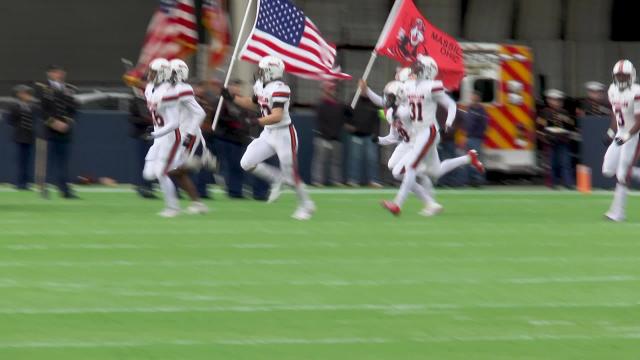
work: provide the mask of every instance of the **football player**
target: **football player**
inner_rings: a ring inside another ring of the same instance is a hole
[[[253,88],[254,97],[233,96],[227,89],[223,89],[222,95],[225,99],[247,109],[260,111],[261,117],[256,120],[264,129],[259,137],[251,142],[241,160],[241,166],[245,171],[249,171],[271,184],[271,191],[269,195],[269,202],[273,202],[280,196],[282,183],[293,186],[298,198],[298,206],[292,217],[298,220],[309,220],[317,208],[309,196],[299,176],[297,159],[298,143],[297,133],[289,115],[289,111],[291,92],[289,86],[282,81],[285,68],[284,62],[279,58],[272,56],[266,56],[259,62],[258,67],[257,79]],[[275,154],[278,158],[280,163],[280,170],[263,162]]]
[[[188,166],[189,161],[193,159],[195,151],[198,146],[206,147],[200,127],[206,115],[204,109],[199,105],[194,96],[193,88],[185,82],[188,78],[189,74],[189,69],[187,65],[183,60],[178,59],[174,59],[170,61],[172,89],[179,108],[179,128],[180,132],[184,138],[182,144],[183,149],[179,153],[180,158],[177,161],[177,168],[170,171],[169,176],[186,191],[192,202],[185,211],[188,214],[203,214],[208,212],[208,207],[200,201],[199,195],[190,177],[190,169]]]
[[[154,141],[147,154],[143,171],[143,177],[149,181],[157,179],[165,198],[165,209],[158,214],[163,217],[174,217],[181,213],[174,184],[169,176],[169,172],[176,167],[178,152],[181,151],[182,139],[179,128],[179,108],[175,104],[170,84],[171,70],[169,60],[159,58],[154,60],[149,64],[148,81],[145,90],[145,96],[152,118],[154,131],[150,134]]]
[[[439,125],[436,118],[437,105],[439,104],[447,108],[448,114],[443,131],[449,131],[453,124],[456,112],[456,104],[444,91],[444,87],[441,81],[435,80],[438,73],[438,68],[434,58],[420,54],[412,67],[412,72],[414,79],[408,81],[405,86],[409,107],[409,116],[412,122],[414,139],[412,149],[402,159],[400,165],[404,175],[400,189],[394,201],[383,201],[382,205],[394,215],[399,215],[401,208],[409,193],[415,186],[417,174],[423,171],[432,179],[438,179],[444,174],[456,168],[471,163],[479,172],[484,172],[484,166],[479,160],[476,150],[470,150],[467,155],[441,162],[437,152],[437,145],[439,141]]]
[[[385,108],[385,117],[390,127],[390,133],[384,137],[374,137],[373,141],[383,146],[392,145],[397,145],[388,161],[388,167],[396,180],[402,180],[403,174],[401,163],[402,158],[412,149],[413,144],[411,140],[413,127],[410,118],[408,105],[404,88],[404,83],[409,80],[410,69],[406,68],[400,70],[396,76],[396,80],[389,82],[385,87],[382,98],[376,94],[361,79],[360,86],[374,104]],[[432,216],[441,212],[442,206],[436,202],[433,196],[433,185],[429,177],[418,173],[417,180],[411,190],[425,205],[420,214],[426,216]]]
[[[605,154],[603,164],[603,175],[610,177],[616,177],[617,181],[613,201],[609,209],[605,214],[605,218],[618,222],[625,220],[625,209],[628,187],[632,178],[640,178],[640,168],[634,167],[640,153],[640,145],[638,133],[640,129],[640,85],[635,84],[636,72],[632,63],[628,60],[619,60],[613,68],[613,82],[608,89],[608,96],[613,110],[611,127],[608,131],[608,135],[613,139]]]

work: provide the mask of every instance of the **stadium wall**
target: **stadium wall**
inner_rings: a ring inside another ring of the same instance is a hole
[[[108,177],[115,179],[120,183],[133,183],[142,170],[136,164],[135,153],[135,142],[129,135],[130,126],[127,113],[115,111],[80,111],[76,119],[76,125],[71,149],[70,180],[75,183],[78,176],[88,176],[93,178]],[[315,124],[315,116],[310,112],[301,112],[292,115],[298,133],[299,141],[298,157],[301,176],[305,182],[310,182],[312,153],[313,149],[313,135]],[[14,130],[4,121],[0,121],[0,156],[0,162],[7,165],[0,170],[0,183],[13,183],[16,178],[16,148],[10,137]],[[53,169],[49,169],[49,182],[51,182]]]

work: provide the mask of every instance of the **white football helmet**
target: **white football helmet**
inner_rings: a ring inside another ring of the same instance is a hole
[[[420,54],[419,54],[416,61],[413,64],[411,69],[413,74],[415,75],[417,79],[421,79],[434,80],[438,74],[438,66],[436,62],[432,57]]]
[[[406,100],[406,93],[403,84],[399,81],[395,80],[388,83],[385,87],[383,91],[383,98],[385,103],[385,107],[388,108],[399,105]]]
[[[405,68],[400,68],[396,74],[396,80],[404,83],[405,82],[409,80],[412,73],[410,67],[403,67]]]
[[[279,58],[272,56],[266,56],[259,61],[258,68],[258,77],[265,85],[272,81],[277,80],[282,78],[285,70],[285,65],[283,61]]]
[[[169,61],[163,58],[156,58],[150,62],[149,67],[147,78],[149,82],[156,84],[160,84],[169,80],[171,76],[171,70]]]
[[[170,66],[174,82],[175,81],[180,82],[184,82],[188,80],[189,74],[189,69],[187,65],[183,60],[179,59],[174,59],[170,61]]]
[[[618,61],[615,65],[613,69],[613,81],[616,87],[621,91],[631,87],[635,83],[636,77],[636,71],[633,65],[629,60],[624,59]]]

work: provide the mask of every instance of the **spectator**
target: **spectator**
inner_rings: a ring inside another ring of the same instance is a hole
[[[144,198],[156,198],[153,192],[152,183],[144,179],[142,175],[143,169],[145,165],[145,159],[152,142],[147,136],[148,128],[153,124],[150,113],[147,107],[146,100],[135,95],[129,102],[129,121],[131,126],[130,135],[135,141],[136,172],[136,181],[135,183],[138,194]]]
[[[564,93],[558,90],[553,89],[545,92],[547,107],[541,111],[540,115],[537,121],[541,134],[544,138],[547,148],[547,152],[550,164],[549,184],[552,188],[560,183],[567,188],[573,188],[573,182],[570,149],[570,136],[575,130],[575,123],[568,113],[563,107],[565,98]]]
[[[70,145],[72,138],[72,132],[77,105],[74,98],[75,86],[65,83],[66,73],[61,66],[51,65],[47,71],[47,83],[37,83],[38,95],[40,99],[45,127],[45,137],[49,143],[49,158],[50,168],[55,169],[56,174],[55,181],[63,198],[70,199],[77,198],[68,185],[68,169],[70,157]]]
[[[458,153],[458,148],[456,144],[456,132],[462,128],[462,112],[458,111],[457,110],[452,131],[444,132],[440,134],[440,139],[438,146],[438,152],[441,160],[451,159],[460,156]],[[437,179],[437,184],[443,186],[448,186],[455,187],[464,185],[466,177],[466,169],[462,168],[457,168]],[[438,104],[436,112],[436,118],[440,129],[444,129],[446,125],[446,120],[448,112],[447,108]]]
[[[378,108],[370,101],[364,92],[352,114],[347,120],[345,127],[349,133],[348,156],[347,165],[348,181],[348,185],[353,186],[358,186],[361,184],[367,184],[372,187],[382,187],[377,181],[379,164],[378,163],[378,147],[370,140],[372,136],[377,136],[379,133],[380,122],[378,112]]]
[[[23,85],[18,85],[13,90],[14,95],[17,99],[17,103],[11,106],[7,115],[9,125],[13,126],[14,130],[12,139],[16,144],[17,164],[17,175],[16,188],[20,190],[28,190],[28,182],[32,179],[31,170],[33,167],[33,157],[35,137],[34,125],[34,121],[36,117],[36,109],[33,100],[33,91],[29,86]]]
[[[482,146],[484,142],[486,129],[488,124],[488,116],[481,102],[481,93],[476,91],[471,94],[471,103],[468,108],[463,120],[467,137],[467,150],[475,149],[478,153],[481,161],[483,158],[483,153]],[[469,184],[473,186],[480,186],[485,182],[484,174],[479,173],[474,167],[468,166],[468,174]]]
[[[321,186],[327,184],[327,172],[326,166],[329,165],[329,183],[332,185],[342,185],[342,166],[343,148],[341,140],[342,131],[344,127],[346,111],[345,105],[339,102],[336,97],[336,85],[332,82],[327,82],[323,84],[323,95],[321,100],[316,107],[317,120],[316,124],[317,130],[314,139],[314,155],[312,165],[312,181],[314,186]]]
[[[215,145],[220,163],[220,170],[225,180],[228,196],[232,198],[243,198],[243,186],[245,182],[245,174],[240,165],[240,160],[242,157],[249,141],[250,121],[250,113],[242,108],[232,103],[224,102],[216,129],[214,133],[215,139]],[[241,80],[231,80],[229,87],[230,94],[239,95],[243,84]]]
[[[605,85],[598,82],[592,81],[586,83],[585,86],[587,90],[587,98],[581,101],[576,112],[579,117],[592,115],[597,116],[609,116],[611,113],[611,107],[607,99],[605,91]]]

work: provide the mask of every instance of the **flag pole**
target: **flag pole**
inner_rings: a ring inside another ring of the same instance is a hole
[[[366,81],[369,75],[377,56],[376,50],[374,49],[371,54],[371,56],[363,74],[362,80]],[[355,94],[353,99],[351,103],[351,108],[354,109],[357,104],[358,100],[359,99],[361,94],[361,90],[360,86],[358,86]]]
[[[387,36],[391,29],[400,7],[403,4],[404,0],[395,0],[394,4],[391,10],[379,37],[375,47],[373,51],[364,73],[362,79],[366,81],[368,77],[374,63],[377,57],[377,51],[380,46],[383,39]],[[354,97],[351,104],[351,108],[354,109],[358,101],[361,94],[361,90],[359,86],[358,86]]]
[[[234,66],[237,60],[237,53],[240,48],[240,39],[244,32],[245,27],[252,4],[254,0],[248,0],[248,2],[238,35],[236,43],[225,79],[223,86],[226,88],[228,86]],[[218,104],[212,125],[212,130],[215,130],[217,125],[222,106],[224,100],[222,96],[221,96]]]

